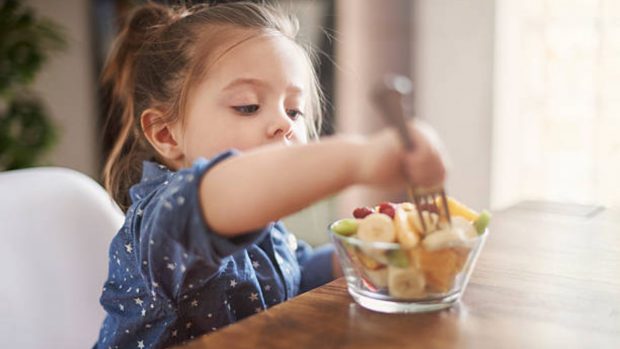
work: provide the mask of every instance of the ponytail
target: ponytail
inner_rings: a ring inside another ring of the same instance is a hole
[[[154,157],[155,153],[152,148],[141,135],[141,127],[139,121],[139,115],[136,115],[135,84],[136,61],[141,47],[147,42],[154,40],[163,27],[169,24],[174,19],[171,10],[161,5],[149,3],[135,11],[129,18],[126,24],[114,42],[112,50],[102,74],[101,81],[107,104],[107,114],[106,129],[113,129],[116,139],[108,155],[104,168],[103,176],[105,188],[124,212],[130,206],[129,187],[140,180],[142,161]]]

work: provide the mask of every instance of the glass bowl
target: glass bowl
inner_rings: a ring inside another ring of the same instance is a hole
[[[413,313],[439,310],[449,307],[458,302],[464,291],[479,254],[489,233],[487,228],[481,235],[467,241],[465,245],[445,248],[427,252],[420,244],[411,249],[403,249],[398,243],[376,242],[367,242],[354,237],[348,237],[335,233],[332,229],[333,224],[329,226],[329,235],[335,246],[347,283],[348,291],[356,302],[367,309],[387,313]]]

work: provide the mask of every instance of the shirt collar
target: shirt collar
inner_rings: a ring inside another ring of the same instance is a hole
[[[134,202],[143,198],[168,179],[175,173],[165,166],[153,161],[143,161],[141,181],[130,188],[130,195],[132,202]]]

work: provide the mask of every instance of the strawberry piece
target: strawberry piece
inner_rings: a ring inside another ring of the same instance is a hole
[[[360,208],[356,208],[353,212],[353,216],[358,219],[362,219],[371,214],[375,212],[370,208],[368,207],[358,207]]]
[[[394,204],[390,202],[384,202],[379,205],[379,213],[385,214],[386,215],[393,219],[394,219],[396,208],[395,204]]]

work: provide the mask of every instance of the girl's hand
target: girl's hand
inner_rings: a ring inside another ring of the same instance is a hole
[[[415,186],[430,187],[442,185],[445,179],[445,170],[443,158],[441,154],[441,144],[431,128],[423,124],[410,122],[410,130],[415,146],[414,151],[406,152],[401,143],[395,130],[390,128],[379,132],[365,145],[362,155],[362,162],[358,181],[364,184],[386,186],[401,186],[408,182]]]

